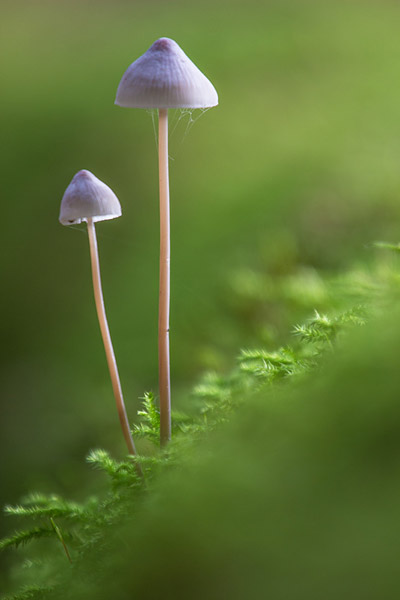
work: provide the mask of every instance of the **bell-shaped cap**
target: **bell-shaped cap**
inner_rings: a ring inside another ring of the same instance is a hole
[[[59,220],[64,225],[78,224],[91,218],[94,222],[104,220],[112,219],[121,216],[121,207],[118,199],[111,189],[96,177],[89,171],[85,170],[80,170],[73,178],[66,190],[62,199]]]
[[[160,38],[139,58],[131,64],[121,79],[117,92],[115,104],[125,107],[140,108],[204,108],[216,106],[218,102],[218,95],[213,85],[186,55],[176,42],[168,38]]]

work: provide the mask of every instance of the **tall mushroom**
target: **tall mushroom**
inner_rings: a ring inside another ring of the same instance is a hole
[[[137,455],[129,424],[123,398],[117,365],[106,316],[101,282],[95,223],[99,221],[112,219],[121,216],[121,207],[118,199],[110,188],[87,170],[81,170],[73,178],[66,190],[62,199],[59,220],[64,225],[78,224],[82,222],[87,222],[90,250],[92,273],[95,301],[99,323],[119,417],[124,437],[130,454]],[[136,465],[138,473],[142,474],[140,466]]]
[[[218,102],[217,92],[211,83],[186,55],[175,41],[168,38],[160,38],[139,58],[131,64],[122,77],[117,92],[115,103],[122,107],[158,109],[159,119],[159,185],[160,207],[160,267],[158,340],[159,362],[160,426],[160,440],[162,446],[170,439],[171,430],[170,370],[169,351],[169,313],[170,291],[170,223],[168,157],[168,108],[206,108],[216,106]]]

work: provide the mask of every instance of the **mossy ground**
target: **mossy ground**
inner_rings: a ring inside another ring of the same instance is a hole
[[[213,598],[228,597],[319,598],[357,598],[396,597],[397,531],[399,527],[398,485],[400,411],[398,405],[399,373],[398,369],[400,273],[387,250],[380,250],[367,271],[353,270],[338,277],[320,280],[330,312],[310,314],[310,319],[292,328],[292,343],[281,348],[261,347],[241,350],[236,368],[228,374],[207,373],[191,393],[195,408],[190,415],[174,414],[173,440],[166,450],[158,450],[159,417],[154,396],[146,393],[134,432],[143,452],[140,458],[145,474],[145,482],[138,476],[132,459],[114,460],[106,450],[92,450],[87,462],[106,474],[108,484],[97,494],[78,504],[53,495],[33,494],[16,506],[6,507],[7,514],[23,520],[24,527],[2,541],[2,549],[27,546],[18,552],[13,579],[22,591],[6,598],[108,598],[114,594],[121,598]],[[282,292],[278,299],[282,308],[289,299]],[[287,289],[281,279],[279,289]]]

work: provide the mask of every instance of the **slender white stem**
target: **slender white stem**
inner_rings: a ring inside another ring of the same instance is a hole
[[[171,439],[171,406],[169,342],[169,317],[170,295],[170,219],[169,196],[168,151],[168,109],[159,109],[159,185],[160,207],[160,267],[159,290],[159,310],[158,333],[160,414],[160,440],[162,447]]]
[[[89,218],[87,222],[90,250],[93,284],[95,301],[100,328],[104,346],[109,370],[118,413],[124,437],[130,454],[136,455],[136,450],[130,429],[122,393],[118,370],[106,316],[101,281],[97,242],[95,227],[93,219]],[[139,474],[143,475],[140,465],[136,463],[136,467]]]

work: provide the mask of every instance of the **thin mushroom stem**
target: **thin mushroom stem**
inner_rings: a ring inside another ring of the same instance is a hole
[[[170,380],[169,335],[170,278],[170,219],[169,196],[168,151],[168,109],[159,109],[159,185],[160,207],[160,263],[159,286],[159,310],[158,333],[159,373],[160,419],[160,442],[163,447],[171,439],[171,403]]]
[[[124,402],[117,365],[110,334],[105,309],[101,281],[97,242],[94,220],[88,217],[87,222],[89,241],[93,284],[95,301],[100,328],[106,355],[109,370],[120,422],[124,437],[130,454],[136,456],[136,450],[130,429]],[[136,469],[139,475],[143,476],[142,470],[139,464],[135,463]]]

